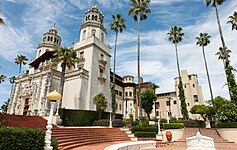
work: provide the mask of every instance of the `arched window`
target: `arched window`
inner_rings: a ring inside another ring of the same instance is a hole
[[[48,41],[50,41],[50,37],[48,35]]]
[[[101,41],[104,43],[105,38],[104,40],[104,35],[105,34],[101,33]]]
[[[82,36],[82,40],[85,40],[86,34],[86,30],[84,30]]]
[[[41,53],[41,50],[39,50],[38,55],[39,57]]]
[[[92,15],[92,20],[94,20],[94,15]]]
[[[53,37],[51,37],[50,41],[53,41]]]
[[[95,36],[96,32],[96,30],[94,28],[92,31],[92,36]]]
[[[97,22],[97,15],[95,15],[95,19]]]

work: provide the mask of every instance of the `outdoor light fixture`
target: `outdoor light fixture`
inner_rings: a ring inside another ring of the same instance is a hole
[[[60,94],[54,90],[54,91],[47,94],[47,96],[46,96],[49,101],[50,101],[51,105],[50,112],[46,128],[47,128],[46,134],[45,137],[45,145],[44,150],[53,150],[53,147],[51,145],[51,135],[52,131],[51,130],[53,126],[52,125],[53,116],[54,106],[57,100],[58,101],[62,99],[60,98],[62,98]]]

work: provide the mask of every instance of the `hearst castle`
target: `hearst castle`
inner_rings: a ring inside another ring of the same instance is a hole
[[[93,97],[102,92],[105,96],[108,105],[106,111],[111,111],[111,85],[113,73],[110,70],[110,61],[111,57],[110,52],[110,46],[106,42],[106,29],[104,23],[104,15],[94,6],[85,13],[83,22],[80,28],[80,39],[78,42],[74,42],[73,50],[75,50],[80,61],[76,64],[74,68],[66,70],[65,78],[64,91],[61,107],[67,109],[90,110],[96,110],[96,107],[93,102]],[[42,43],[38,44],[36,57],[30,64],[29,73],[24,75],[16,80],[11,95],[7,113],[9,114],[24,115],[32,115],[47,116],[49,113],[50,104],[46,97],[48,93],[54,90],[59,91],[60,84],[61,68],[60,64],[52,63],[53,55],[56,50],[60,49],[61,45],[61,38],[55,26],[48,30],[48,32],[44,33]],[[123,114],[124,118],[129,118],[130,114],[137,118],[138,116],[138,100],[135,94],[138,87],[136,83],[134,83],[134,77],[130,75],[122,77],[116,74],[116,87],[115,85],[116,93],[117,113]],[[169,114],[174,117],[182,117],[180,109],[180,102],[178,98],[178,78],[175,78],[175,91],[171,92],[157,94],[157,99],[155,103],[151,117],[152,118],[160,114],[162,118],[167,118]],[[188,109],[189,111],[194,104],[203,104],[203,99],[201,87],[198,85],[197,75],[194,74],[188,75],[186,70],[182,70],[182,76]],[[141,77],[141,90],[144,91],[148,89],[154,90],[151,82],[143,82]]]

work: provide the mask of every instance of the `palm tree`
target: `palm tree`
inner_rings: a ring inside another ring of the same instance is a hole
[[[0,84],[4,82],[5,82],[5,80],[6,76],[2,74],[0,74]]]
[[[234,12],[233,15],[228,17],[229,18],[229,22],[228,20],[227,24],[231,24],[232,26],[232,30],[237,30],[237,12]]]
[[[223,60],[223,64],[225,59],[224,51],[223,47],[220,47],[219,50],[215,55],[217,55],[219,60]],[[232,51],[228,49],[226,50],[227,52],[227,57],[230,57],[229,53]]]
[[[228,61],[228,59],[226,50],[227,48],[224,40],[224,36],[223,35],[221,26],[219,16],[218,9],[218,5],[222,5],[225,0],[206,0],[206,4],[208,7],[211,3],[212,5],[215,9],[215,13],[216,13],[217,20],[219,31],[220,36],[223,48],[224,48],[224,55],[227,63]],[[227,67],[227,64],[224,65],[226,65],[225,68]]]
[[[15,82],[16,78],[17,77],[13,76],[10,78],[9,79],[10,84],[12,84],[11,90],[11,94],[12,92],[13,86]]]
[[[62,73],[61,72],[60,88],[60,93],[63,97],[63,92],[65,79],[66,66],[69,70],[70,69],[75,66],[75,63],[78,62],[79,58],[78,58],[76,53],[73,49],[64,47],[65,48],[61,48],[54,53],[54,57],[53,62],[61,63]]]
[[[179,78],[181,78],[181,76],[179,64],[178,53],[177,44],[181,42],[182,40],[183,35],[184,37],[184,33],[182,33],[182,29],[181,27],[173,26],[175,27],[171,27],[170,32],[166,34],[170,35],[169,36],[169,40],[175,44],[176,55],[176,59],[178,71]]]
[[[205,45],[206,47],[210,42],[209,38],[212,37],[207,34],[209,33],[200,33],[199,37],[196,37],[197,41],[196,45],[200,45],[198,46],[202,47],[203,56],[206,70],[206,72],[208,80],[209,88],[211,97],[211,101],[213,101],[213,95],[211,83],[208,69],[206,58],[204,49]]]
[[[28,58],[25,56],[21,55],[17,55],[16,59],[15,57],[15,62],[18,66],[19,64],[19,75],[21,72],[22,64],[25,65],[28,63],[25,61],[28,61]]]
[[[147,19],[147,15],[145,14],[151,13],[151,11],[149,7],[151,1],[149,0],[131,0],[131,9],[130,7],[128,15],[132,15],[134,19],[134,20],[138,22],[138,54],[137,58],[138,68],[138,89],[139,107],[139,116],[141,119],[142,115],[142,111],[141,94],[140,75],[140,22]]]
[[[124,23],[126,20],[123,18],[122,18],[121,14],[117,14],[116,16],[112,15],[112,17],[114,21],[114,22],[110,24],[110,29],[114,31],[115,31],[116,35],[115,41],[114,52],[114,59],[113,78],[112,93],[112,108],[113,118],[116,110],[116,103],[115,98],[116,100],[116,95],[114,91],[115,85],[115,74],[116,58],[116,47],[118,35],[119,32],[122,33],[124,28],[125,29],[126,29],[126,25]]]
[[[178,51],[177,44],[181,42],[182,40],[183,35],[184,37],[184,33],[182,33],[182,28],[180,27],[174,26],[173,28],[172,26],[169,33],[167,33],[169,37],[168,39],[173,43],[175,44],[176,57],[177,67],[179,78],[179,86],[178,84],[179,92],[179,98],[181,102],[181,111],[184,118],[186,121],[188,118],[188,113],[186,104],[185,100],[185,96],[183,86],[180,70],[179,63],[178,55]]]

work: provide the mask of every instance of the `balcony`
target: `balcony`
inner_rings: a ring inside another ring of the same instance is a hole
[[[104,84],[104,83],[106,79],[106,75],[104,74],[100,74],[98,78],[100,82],[100,84]]]

